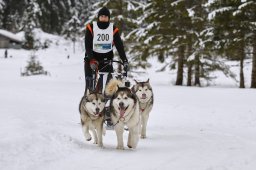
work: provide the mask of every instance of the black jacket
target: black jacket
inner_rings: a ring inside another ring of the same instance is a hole
[[[107,58],[108,60],[112,60],[114,55],[113,54],[113,50],[107,53],[98,53],[93,51],[93,35],[89,29],[87,25],[85,36],[85,46],[86,50],[85,57],[85,61],[89,61],[91,59],[96,59],[97,61],[101,61],[105,59],[103,58]],[[114,40],[114,45],[115,45],[120,57],[123,62],[128,60],[125,53],[123,44],[118,30],[114,35],[113,42]],[[93,31],[93,25],[91,22],[90,25]],[[114,26],[113,30],[115,30],[117,28]]]

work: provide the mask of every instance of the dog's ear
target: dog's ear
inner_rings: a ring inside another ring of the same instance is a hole
[[[132,89],[128,88],[127,87],[127,91],[130,93],[132,93]]]
[[[88,102],[89,102],[89,101],[88,97],[85,97],[85,101]]]
[[[149,83],[149,77],[148,80],[147,79],[146,83]]]
[[[136,93],[135,86],[135,85],[131,88],[131,92],[135,94]]]
[[[88,95],[84,95],[83,97],[83,101],[88,102],[89,102]],[[88,90],[87,89],[87,91],[88,91]]]
[[[91,94],[91,91],[88,89],[87,88],[86,95],[87,96]]]

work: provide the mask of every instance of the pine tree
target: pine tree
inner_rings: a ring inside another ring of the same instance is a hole
[[[38,4],[34,1],[36,0],[29,0],[27,6],[27,7],[24,13],[23,22],[23,29],[25,33],[25,40],[24,47],[28,49],[33,49],[35,48],[34,43],[35,43],[33,30],[37,27],[39,26],[38,19],[37,21],[37,16],[40,15],[40,10]]]
[[[74,9],[74,14],[70,20],[65,24],[65,29],[63,33],[64,34],[66,38],[71,39],[73,43],[73,51],[75,54],[75,44],[78,38],[78,36],[80,36],[81,23],[77,15],[78,15],[76,11]]]
[[[72,18],[74,9],[76,10],[78,19],[85,23],[91,15],[93,5],[100,0],[41,0],[33,0],[33,2],[37,4],[40,11],[41,15],[37,15],[35,19],[36,22],[41,29],[46,32],[55,34],[59,34],[63,33],[64,25],[67,22]],[[21,31],[24,25],[24,20],[26,19],[28,10],[27,8],[32,0],[20,1],[22,0],[0,0],[1,4],[0,5],[0,28],[1,28],[15,32]]]
[[[171,54],[175,57],[174,60],[177,61],[177,70],[176,85],[183,85],[184,70],[185,58],[185,52],[186,48],[189,38],[188,38],[190,34],[189,31],[191,27],[191,20],[189,16],[188,12],[186,8],[186,2],[184,1],[178,1],[178,0],[171,3],[170,2],[170,7],[172,12],[169,17],[170,20],[167,20],[167,22],[170,22],[170,34],[172,41],[172,47],[170,48],[174,49],[172,53]]]
[[[246,49],[244,25],[242,23],[245,19],[243,15],[239,15],[237,12],[238,7],[241,5],[241,1],[231,0],[229,1],[213,1],[210,5],[211,13],[208,15],[212,18],[212,22],[214,26],[214,40],[217,46],[217,50],[221,55],[225,56],[229,59],[235,60],[239,60],[240,62],[240,88],[245,88],[244,81],[244,73],[243,71],[245,55],[245,47]]]
[[[32,51],[30,58],[26,67],[25,66],[25,71],[23,72],[21,72],[21,76],[29,76],[34,75],[45,74],[45,75],[49,74],[48,72],[43,69],[43,67],[37,58],[35,54],[35,51]]]
[[[4,9],[3,11],[5,5],[3,1],[0,0],[0,28],[4,27],[3,26],[3,22],[2,22],[4,15],[4,11],[3,13]]]
[[[246,48],[250,56],[252,56],[252,63],[251,82],[251,88],[256,88],[256,23],[255,25],[256,17],[256,12],[255,14],[256,8],[256,2],[253,0],[248,0],[246,1],[242,1],[241,4],[234,13],[235,16],[241,18],[241,26],[245,35],[244,40],[247,48]]]
[[[251,81],[251,88],[256,88],[256,33],[254,30],[253,39],[253,45],[252,43],[253,48],[252,55],[253,53],[252,66]]]
[[[192,24],[190,31],[188,31],[192,34],[188,34],[189,38],[187,39],[189,40],[187,46],[187,66],[188,72],[187,79],[187,85],[190,86],[192,85],[192,81],[193,67],[194,65],[194,85],[199,86],[201,86],[200,78],[208,79],[210,77],[207,77],[208,73],[202,72],[207,70],[204,68],[206,64],[202,62],[207,58],[210,60],[211,56],[208,50],[209,42],[208,37],[209,39],[207,32],[208,34],[209,27],[207,19],[207,10],[204,6],[204,4],[208,1],[204,0],[190,0],[192,1],[187,1],[187,7],[189,12],[190,12],[189,16],[191,17],[191,26]]]
[[[21,17],[26,6],[26,2],[24,1],[16,0],[8,1],[4,1],[0,0],[0,28],[8,30],[12,32],[18,32],[21,25]]]
[[[93,5],[98,1],[96,0],[76,0],[74,4],[74,8],[75,8],[78,14],[77,16],[81,22],[82,25],[84,25],[88,22],[89,18],[91,15],[93,9]]]
[[[188,39],[189,30],[191,23],[188,13],[185,6],[185,1],[179,1],[171,0],[173,1],[165,0],[150,0],[149,4],[146,8],[143,20],[143,28],[134,33],[138,36],[137,40],[139,43],[135,44],[134,49],[135,49],[134,54],[145,60],[151,56],[156,56],[160,62],[164,62],[166,58],[173,56],[175,60],[172,60],[178,64],[177,74],[176,85],[183,85],[183,72],[185,56],[185,53],[184,53]],[[169,63],[170,67],[173,66],[173,63]]]
[[[59,1],[53,0],[37,0],[38,3],[40,7],[42,15],[38,17],[41,25],[42,30],[43,30],[46,32],[57,34],[61,34],[63,30],[64,24],[66,22],[72,17],[71,10],[72,6],[74,6],[75,2],[70,0],[57,0]]]

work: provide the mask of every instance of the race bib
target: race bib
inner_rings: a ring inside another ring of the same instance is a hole
[[[94,32],[93,41],[93,51],[97,52],[98,53],[106,53],[112,50],[113,50],[113,44],[112,46],[113,40],[113,23],[110,23],[108,28],[106,29],[100,29],[97,24],[97,22],[93,22],[93,34]]]

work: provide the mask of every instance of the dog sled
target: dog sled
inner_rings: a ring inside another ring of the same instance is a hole
[[[117,63],[120,67],[120,64],[123,68],[124,64],[124,63],[120,61],[114,60],[111,60],[107,61],[103,61],[99,62],[99,64],[104,63],[105,66],[101,69],[98,69],[97,67],[93,70],[92,71],[92,77],[90,81],[93,84],[89,86],[92,88],[89,90],[94,91],[100,91],[104,92],[107,81],[107,79],[111,74],[111,78],[118,79],[124,82],[124,83],[126,87],[130,87],[130,83],[127,78],[128,70],[124,71],[124,69],[120,68],[114,69],[113,73],[111,72],[105,72],[101,71],[103,68],[108,66],[109,65],[113,65],[113,63]]]
[[[104,122],[106,125],[106,129],[109,130],[113,130],[114,125],[113,124],[111,120],[110,113],[110,98],[112,97],[106,94],[105,93],[106,84],[112,79],[116,79],[122,81],[125,86],[129,88],[130,86],[130,82],[127,77],[128,77],[128,70],[124,70],[124,64],[122,61],[114,60],[109,60],[107,61],[100,61],[95,69],[92,70],[92,78],[88,81],[92,84],[89,84],[89,90],[92,92],[99,92],[103,94],[104,94],[105,100],[105,106],[104,111],[105,115]],[[108,72],[102,71],[105,67],[110,66],[108,65],[112,65],[114,69],[113,72]],[[100,69],[98,69],[98,65],[100,64],[101,64],[105,65]],[[116,63],[116,65],[113,64]]]
[[[141,138],[146,138],[146,129],[148,117],[153,105],[153,92],[148,80],[145,82],[138,82],[135,80],[136,84],[130,90],[130,83],[127,78],[127,70],[120,69],[123,64],[122,62],[113,60],[106,63],[106,65],[116,63],[120,65],[118,69],[114,68],[113,72],[104,72],[96,67],[93,69],[92,76],[90,80],[89,90],[86,91],[79,105],[82,128],[87,141],[92,139],[89,129],[91,131],[94,137],[94,143],[99,145],[99,147],[103,147],[102,136],[104,133],[105,128],[108,129],[115,130],[117,137],[117,149],[124,150],[123,133],[125,128],[128,128],[128,137],[127,146],[134,149],[136,148],[139,140],[139,136],[141,133]],[[104,129],[104,123],[106,124]]]

